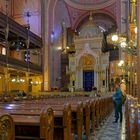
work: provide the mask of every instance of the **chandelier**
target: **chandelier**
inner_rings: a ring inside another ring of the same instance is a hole
[[[11,81],[14,83],[21,84],[19,83],[24,83],[26,81],[18,76],[16,77],[14,77]]]
[[[114,33],[112,33],[107,36],[107,42],[108,44],[117,45],[121,45],[123,42],[123,46],[124,45],[127,39],[125,35],[124,34],[120,34],[116,32]]]
[[[116,47],[119,48],[120,48],[125,52],[131,55],[137,55],[137,45],[135,41],[129,40],[128,39],[126,35],[120,33],[114,32],[116,33],[112,33],[107,36],[107,43],[113,45],[114,45],[115,49]]]
[[[132,66],[131,65],[124,62],[124,60],[120,60],[118,64],[118,66],[119,68],[124,70],[128,72],[129,71],[131,70]]]

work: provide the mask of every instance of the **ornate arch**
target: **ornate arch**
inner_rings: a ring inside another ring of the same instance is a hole
[[[95,65],[96,61],[93,55],[89,54],[84,54],[86,55],[82,55],[79,60],[78,67],[83,69],[84,70],[93,70]]]
[[[104,8],[109,6],[115,3],[117,1],[115,0],[100,0],[96,1],[94,0],[90,1],[92,0],[88,1],[84,2],[85,1],[73,0],[65,0],[66,3],[72,7],[79,9],[86,10],[96,10]]]
[[[94,14],[92,15],[97,14],[101,14],[106,15],[111,19],[114,24],[115,22],[116,27],[117,26],[115,14],[114,16],[113,14],[108,12],[109,11],[103,10],[98,10],[91,12]],[[81,22],[85,20],[83,19],[87,19],[85,18],[89,17],[89,11],[85,13],[81,16],[80,16],[73,26],[73,29],[77,29],[80,24],[81,23],[83,23]]]

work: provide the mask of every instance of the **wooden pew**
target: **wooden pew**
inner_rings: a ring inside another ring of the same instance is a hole
[[[49,107],[42,111],[43,112],[39,115],[41,116],[36,116],[18,115],[12,115],[15,124],[16,136],[15,135],[16,140],[53,140],[53,130],[54,116],[53,109],[50,107]],[[33,132],[32,134],[30,133],[31,131]],[[35,136],[34,134],[35,132]]]
[[[51,132],[54,131],[53,128],[58,128],[60,130],[61,127],[62,133],[60,137],[61,137],[60,139],[68,140],[72,140],[71,127],[71,106],[68,104],[64,105],[61,105],[53,106],[54,110],[55,109],[54,113],[54,117],[56,124],[51,125],[48,127],[51,127]],[[30,107],[28,105],[26,106],[23,104],[21,104],[17,106],[13,105],[12,104],[13,108],[9,108],[8,110],[4,110],[7,112],[17,117],[21,116],[22,119],[24,119],[23,116],[29,116],[30,117],[35,118],[40,117],[40,123],[38,122],[37,126],[41,125],[39,126],[43,129],[41,130],[45,129],[45,126],[49,126],[47,124],[43,123],[47,118],[45,116],[49,115],[48,110],[46,115],[45,109],[49,107],[45,105],[44,105],[43,109],[37,107],[39,106],[35,104],[33,104],[30,111]],[[41,135],[39,136],[44,137],[45,135],[45,131],[41,131],[40,129]],[[28,125],[30,121],[30,119],[28,123],[24,122],[23,122],[22,126],[23,125],[26,123],[26,125]],[[6,105],[2,107],[0,108],[3,109],[8,106]],[[32,121],[32,125],[36,123],[37,120],[36,119],[33,123]],[[55,138],[55,134],[53,139],[57,139],[58,137],[57,135],[56,138]],[[53,136],[53,135],[49,135],[49,133],[47,133],[49,137]],[[59,120],[59,127],[57,124]],[[28,119],[25,117],[25,121],[26,120]],[[9,104],[8,104],[9,107],[11,105]],[[59,134],[61,133],[58,130]],[[22,138],[24,137],[20,137],[20,139]],[[40,105],[39,107],[41,107]],[[16,122],[16,119],[15,120]],[[55,132],[56,134],[56,131]]]
[[[72,135],[71,126],[72,128],[71,124],[72,126],[71,120],[72,120],[71,116],[72,118],[71,114],[72,116],[71,111],[71,105],[67,103],[68,104],[63,105],[63,107],[61,106],[53,106],[53,107],[56,113],[58,110],[58,112],[60,111],[64,113],[60,116],[55,115],[57,116],[55,116],[54,127],[54,131],[55,135],[54,136],[54,140],[62,139],[63,140],[72,140]]]
[[[90,131],[90,125],[91,117],[90,119],[91,113],[90,109],[91,105],[90,101],[88,101],[85,103],[84,112],[84,123],[86,136],[86,140],[91,140]]]
[[[15,136],[14,133],[15,135],[14,126],[13,120],[11,116],[7,114],[3,114],[5,115],[1,115],[0,118],[0,140],[15,140]]]
[[[96,102],[97,101],[93,100],[91,102],[91,109],[90,107],[91,111],[91,121],[92,131],[94,135],[95,133],[95,129],[96,117],[95,119],[96,115],[96,110],[95,106],[96,108],[95,104],[96,106]]]
[[[55,101],[51,99],[51,102],[50,99],[48,103],[45,99],[42,103],[42,100],[40,103],[40,100],[34,102],[34,103],[30,101],[25,101],[19,102],[18,101],[17,106],[13,107],[14,109],[13,111],[13,108],[10,112],[10,110],[8,111],[12,114],[21,115],[36,115],[38,114],[39,116],[40,112],[39,110],[42,106],[46,106],[44,104],[46,103],[48,105],[52,105],[53,108],[55,108],[55,110],[58,110],[58,106],[62,106],[64,102],[64,101],[66,102],[70,102],[72,105],[72,112],[75,112],[77,114],[77,109],[78,111],[77,105],[78,107],[77,103],[77,99],[79,102],[79,99],[80,98],[75,99],[75,101],[73,101],[73,98],[67,98],[67,100],[62,100],[61,99],[61,103],[59,100],[59,102],[57,101],[53,102]],[[83,129],[83,122],[81,125],[77,125],[76,130],[78,133],[79,131],[78,136],[78,137],[82,137]],[[82,113],[82,115],[76,115],[77,118],[72,117],[76,120],[77,120],[77,123],[79,123],[78,121],[80,117],[80,120],[83,115]],[[86,134],[90,132],[87,131],[87,124],[86,126]],[[81,100],[85,100],[85,98],[83,98],[80,99]],[[36,106],[35,106],[31,104],[36,104]],[[26,107],[27,105],[28,107],[27,109]],[[86,98],[87,100],[88,99],[90,98]],[[16,111],[19,110],[21,111]],[[1,105],[0,107],[1,109]],[[24,109],[26,108],[26,110]],[[83,120],[83,118],[81,119]],[[87,123],[87,121],[85,122]],[[53,105],[54,104],[56,105]],[[32,107],[29,107],[30,106]],[[82,132],[79,132],[80,131]]]
[[[126,99],[125,108],[126,106],[126,115],[125,113],[126,117],[126,136],[127,140],[138,140],[140,139],[139,134],[139,105],[137,103],[137,98],[129,97],[130,98]]]
[[[78,102],[76,109],[76,111],[73,111],[72,114],[72,131],[75,135],[76,133],[78,138],[76,139],[78,140],[82,140],[83,130],[83,103],[82,102]]]
[[[50,107],[49,107],[45,108],[45,109],[42,113],[40,117],[40,136],[41,138],[45,138],[45,140],[53,140],[54,126],[54,113],[52,108]]]
[[[72,128],[72,115],[71,108],[70,104],[66,104],[64,110],[63,119],[64,133],[64,140],[72,140],[72,130],[71,132]]]

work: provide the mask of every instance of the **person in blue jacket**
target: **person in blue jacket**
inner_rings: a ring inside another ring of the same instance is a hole
[[[120,122],[122,122],[122,92],[120,88],[120,84],[121,83],[117,82],[115,84],[115,89],[116,89],[115,93],[114,93],[112,98],[113,98],[114,105],[115,111],[115,119],[114,123],[117,123],[119,118],[120,118]]]

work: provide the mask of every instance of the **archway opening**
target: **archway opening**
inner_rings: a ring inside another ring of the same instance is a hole
[[[79,62],[79,65],[83,72],[83,87],[84,91],[92,91],[92,87],[94,86],[94,73],[95,59],[92,55],[88,54],[86,54],[82,56]]]

